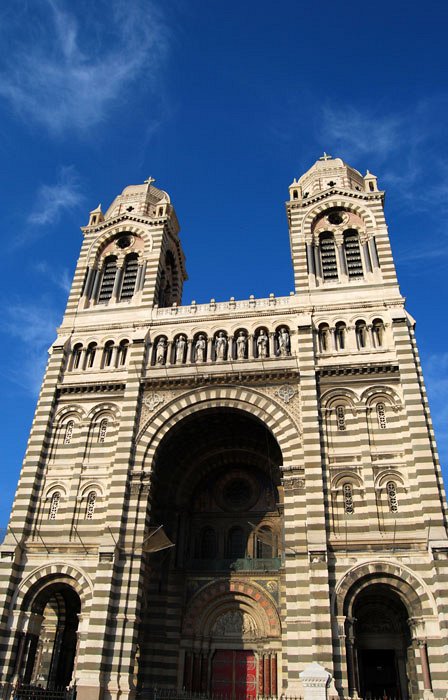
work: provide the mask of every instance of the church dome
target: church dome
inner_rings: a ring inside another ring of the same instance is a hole
[[[294,181],[290,187],[300,190],[304,199],[334,188],[355,190],[364,192],[366,189],[366,183],[364,178],[361,173],[347,164],[340,158],[334,158],[324,153],[313,165],[310,169],[303,174],[299,179]]]

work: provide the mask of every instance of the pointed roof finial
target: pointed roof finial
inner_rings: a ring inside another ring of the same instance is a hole
[[[325,161],[332,159],[332,156],[327,154],[325,151],[322,156],[318,160]]]
[[[148,184],[150,187],[152,183],[155,182],[155,178],[154,178],[150,176],[144,182],[144,184]]]

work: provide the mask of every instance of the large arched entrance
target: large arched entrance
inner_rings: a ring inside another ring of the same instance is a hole
[[[77,647],[77,633],[81,603],[78,593],[67,583],[59,581],[43,586],[33,597],[29,596],[24,604],[29,603],[28,612],[28,630],[21,640],[17,661],[18,665],[18,676],[22,683],[36,685],[49,689],[68,687],[72,681]]]
[[[256,697],[265,682],[259,659],[269,659],[269,692],[277,680],[277,654],[280,650],[280,627],[278,613],[282,581],[283,499],[279,466],[283,459],[278,444],[268,429],[259,419],[244,411],[231,408],[210,408],[195,412],[177,423],[164,437],[155,455],[150,503],[152,525],[162,525],[176,546],[171,550],[150,555],[145,587],[147,606],[144,612],[140,637],[139,688],[175,687],[194,692],[213,692],[233,698]],[[203,590],[206,596],[192,617],[191,610]],[[278,620],[276,626],[271,624],[266,616],[266,606]],[[206,609],[207,613],[199,626],[193,623]],[[249,587],[243,591],[234,589],[234,585]]]
[[[389,586],[380,583],[370,585],[359,593],[353,605],[354,629],[360,692],[361,697],[370,698],[386,697],[407,700],[409,696],[409,677],[415,676],[415,669],[413,663],[413,650],[408,622],[409,614],[405,606],[397,594]]]

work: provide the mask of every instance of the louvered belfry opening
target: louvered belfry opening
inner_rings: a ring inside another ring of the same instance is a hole
[[[344,246],[347,268],[347,272],[349,279],[359,278],[363,278],[363,271],[359,241],[359,237],[357,231],[351,229],[344,232]]]
[[[322,269],[322,276],[325,281],[338,281],[338,271],[335,246],[333,234],[328,232],[320,235],[320,249]]]
[[[120,297],[120,301],[122,300],[131,299],[135,290],[138,268],[138,258],[137,254],[131,254],[126,257],[124,269],[123,280]]]
[[[102,282],[98,300],[100,303],[104,303],[110,300],[112,296],[117,270],[117,260],[116,256],[109,256],[105,261],[104,265]]]

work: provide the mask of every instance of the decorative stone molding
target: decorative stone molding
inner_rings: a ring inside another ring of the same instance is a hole
[[[276,392],[276,394],[283,402],[288,404],[295,395],[297,391],[289,384],[283,384]]]

